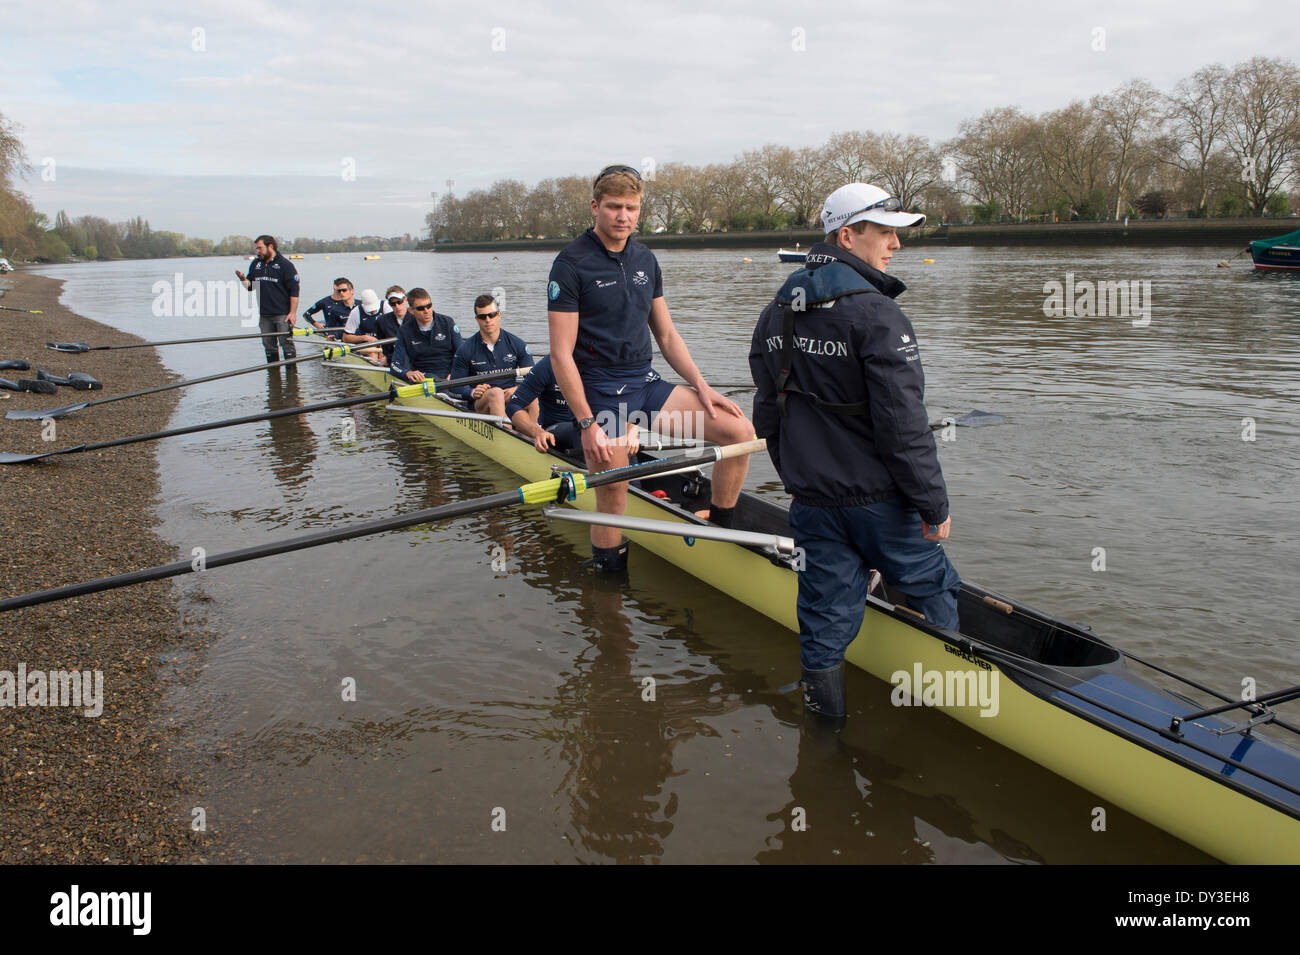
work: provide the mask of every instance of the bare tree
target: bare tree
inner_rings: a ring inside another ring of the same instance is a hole
[[[796,226],[805,226],[820,213],[821,205],[829,191],[826,185],[823,160],[819,150],[811,147],[806,147],[798,150],[784,150],[779,168],[779,194],[783,203],[790,210]]]
[[[1156,154],[1158,161],[1181,171],[1188,186],[1197,192],[1196,207],[1203,215],[1207,210],[1211,185],[1210,171],[1213,157],[1222,148],[1227,122],[1228,94],[1228,71],[1219,64],[1212,64],[1179,81],[1172,94],[1163,97],[1165,108],[1162,118],[1165,133],[1157,143]]]
[[[1128,197],[1135,196],[1154,162],[1152,142],[1160,95],[1147,81],[1139,79],[1130,81],[1109,94],[1093,97],[1089,103],[1100,115],[1113,149],[1111,167],[1110,185],[1116,199],[1114,219],[1120,219]]]
[[[714,193],[717,225],[729,228],[745,213],[751,202],[748,187],[748,177],[743,164],[739,160],[724,164],[710,164],[704,171],[704,176]]]
[[[684,213],[682,194],[691,167],[678,163],[666,163],[657,169],[655,180],[647,185],[642,216],[642,221],[650,224],[657,223],[665,230],[673,230],[675,225],[679,225]]]
[[[1295,173],[1295,164],[1300,155],[1300,74],[1294,64],[1285,60],[1256,57],[1232,69],[1228,81],[1226,138],[1229,150],[1238,162],[1248,204],[1254,214],[1260,214],[1273,193],[1284,189]]]
[[[942,168],[941,159],[926,137],[888,133],[878,137],[875,149],[873,184],[879,185],[901,200],[905,209],[912,209],[924,191],[940,179]]]
[[[988,110],[977,119],[963,121],[959,127],[959,136],[944,146],[943,150],[953,161],[962,179],[961,190],[981,205],[995,203],[1013,219],[1024,221],[1037,181],[1039,165],[1034,122],[1014,106]]]
[[[752,204],[758,212],[766,216],[776,216],[780,211],[780,203],[783,191],[783,182],[788,176],[787,168],[792,160],[793,150],[774,144],[768,144],[759,149],[743,153],[739,161],[746,175],[747,190]]]
[[[833,134],[821,150],[827,178],[832,184],[831,189],[853,182],[870,182],[876,175],[875,161],[879,155],[879,136],[871,131],[849,131]]]
[[[679,190],[683,218],[686,229],[693,232],[701,232],[715,227],[719,224],[716,217],[719,204],[715,186],[709,175],[709,171],[716,167],[711,166],[704,170],[687,166]]]
[[[1084,101],[1074,101],[1062,109],[1044,114],[1039,120],[1036,140],[1044,176],[1059,198],[1063,198],[1080,218],[1089,218],[1101,213],[1110,172],[1112,146],[1099,112]]]

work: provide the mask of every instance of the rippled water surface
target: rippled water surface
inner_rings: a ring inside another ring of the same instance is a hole
[[[854,717],[831,744],[801,733],[798,702],[776,690],[798,675],[797,638],[772,622],[644,552],[634,554],[630,585],[618,590],[586,576],[585,532],[515,508],[212,571],[176,584],[218,637],[198,681],[173,687],[169,710],[186,725],[197,776],[176,811],[204,805],[222,857],[293,861],[750,862],[1052,862],[1199,861],[1199,852],[1114,809],[1105,834],[1090,829],[1095,797],[931,710],[891,707],[888,686],[856,671],[849,678]],[[1236,249],[928,249],[901,251],[890,269],[910,286],[901,299],[921,338],[932,421],[978,408],[1007,416],[1000,426],[961,430],[940,448],[955,521],[949,552],[963,576],[1070,619],[1082,620],[1120,646],[1234,693],[1248,676],[1267,689],[1300,682],[1300,480],[1300,281],[1213,266]],[[517,478],[425,424],[371,406],[170,439],[158,445],[164,491],[160,532],[186,558],[200,546],[210,554],[331,525],[506,490]],[[756,317],[789,269],[768,250],[662,252],[666,296],[682,334],[708,378],[750,410],[747,348]],[[300,262],[306,302],[328,293],[332,277],[347,274],[359,288],[424,285],[465,331],[477,292],[504,289],[504,325],[545,352],[547,253],[434,255],[393,252],[372,263],[355,256],[310,256]],[[226,280],[241,259],[71,265],[45,270],[66,280],[66,305],[149,339],[239,333],[239,320],[156,316],[154,282]],[[174,425],[362,393],[352,376],[308,362],[295,372],[262,372],[183,390]],[[1043,284],[1077,279],[1151,282],[1150,325],[1135,326],[1129,317],[1045,317]],[[243,341],[162,349],[166,366],[187,377],[259,362],[260,344]],[[769,461],[755,458],[747,487],[783,500]],[[357,702],[340,699],[346,678],[356,680]],[[656,700],[642,700],[644,677],[657,681]],[[807,814],[806,832],[791,828],[796,808]]]

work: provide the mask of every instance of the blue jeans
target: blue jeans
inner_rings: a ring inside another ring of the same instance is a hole
[[[801,662],[806,669],[822,669],[837,665],[860,628],[864,616],[870,569],[879,570],[888,586],[906,595],[908,607],[924,615],[931,624],[958,631],[957,600],[961,579],[939,544],[922,538],[922,519],[917,511],[904,507],[897,498],[869,505],[846,507],[816,507],[792,503],[790,514],[795,544],[804,550],[806,566],[799,574],[797,613],[800,626]]]

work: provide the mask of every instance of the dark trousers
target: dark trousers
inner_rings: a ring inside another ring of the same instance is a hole
[[[293,336],[289,335],[262,338],[267,362],[274,362],[279,360],[279,354],[282,349],[284,359],[296,358],[296,350]],[[278,332],[286,332],[290,330],[289,315],[280,315],[278,316],[260,316],[260,329],[261,333]]]
[[[960,578],[939,543],[922,538],[922,519],[916,511],[904,507],[897,498],[874,504],[850,507],[813,507],[794,502],[790,512],[794,541],[804,551],[805,569],[799,572],[797,611],[800,626],[801,662],[806,669],[823,669],[837,665],[860,628],[864,616],[870,569],[879,570],[887,584],[906,595],[908,607],[924,615],[932,625],[958,630],[957,600]]]

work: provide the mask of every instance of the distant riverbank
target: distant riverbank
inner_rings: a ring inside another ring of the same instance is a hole
[[[1028,246],[1125,245],[1140,246],[1244,246],[1251,240],[1281,235],[1300,228],[1300,218],[1214,219],[1163,219],[1098,222],[1040,223],[924,226],[921,230],[904,230],[902,237],[906,245],[993,246],[1023,245]],[[636,237],[650,248],[793,248],[797,242],[804,249],[823,238],[816,230],[783,230],[681,234],[643,234]],[[554,238],[448,243],[437,243],[434,252],[457,252],[545,251],[562,249],[572,239]]]

